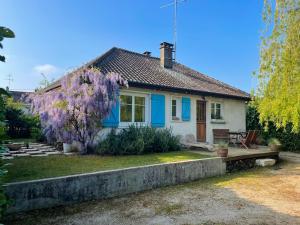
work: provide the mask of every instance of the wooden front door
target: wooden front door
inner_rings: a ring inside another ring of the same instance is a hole
[[[206,102],[204,101],[197,100],[196,105],[196,110],[197,128],[197,141],[202,142],[206,142]]]

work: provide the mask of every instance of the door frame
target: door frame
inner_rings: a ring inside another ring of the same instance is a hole
[[[206,116],[207,110],[207,108],[206,103],[208,102],[202,99],[196,99],[196,138],[197,142],[206,142],[207,138],[207,120]],[[204,123],[204,136],[203,140],[200,140],[198,137],[198,122],[199,124],[198,119],[198,106],[199,102],[201,106],[203,103],[204,109],[204,120],[201,122],[199,123]]]

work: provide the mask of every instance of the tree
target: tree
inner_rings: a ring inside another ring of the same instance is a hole
[[[6,102],[8,97],[10,96],[8,92],[5,89],[1,88],[0,89],[0,123],[3,122],[4,122],[5,118],[5,111],[7,102]]]
[[[2,44],[1,42],[2,42],[4,38],[14,38],[15,36],[14,32],[10,29],[2,26],[0,26],[0,47],[2,50],[3,46]],[[5,56],[0,55],[0,61],[5,62]]]
[[[258,110],[260,114],[260,122],[267,124],[267,121],[273,122],[277,128],[285,128],[287,124],[292,124],[292,128],[293,132],[298,132],[300,128],[300,0],[265,0],[263,16],[266,28],[263,33],[260,54],[260,66],[258,74],[259,83],[257,91]]]
[[[76,141],[81,143],[81,149],[83,153],[87,152],[87,148],[93,145],[95,137],[101,129],[101,122],[110,112],[118,97],[119,91],[119,86],[127,86],[127,82],[121,78],[121,76],[115,73],[102,74],[98,69],[94,68],[88,69],[84,68],[74,72],[71,76],[63,78],[61,82],[61,88],[48,92],[38,92],[30,96],[32,103],[32,108],[33,112],[39,114],[43,131],[46,137],[49,142],[57,141],[69,143]]]

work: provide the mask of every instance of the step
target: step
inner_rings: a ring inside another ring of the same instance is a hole
[[[8,152],[3,152],[5,153],[0,153],[1,156],[10,156],[12,154]]]
[[[46,155],[58,155],[63,153],[56,151],[54,152],[45,152]]]
[[[52,146],[49,145],[42,145],[44,146],[39,146],[39,148],[47,148]]]
[[[31,157],[46,157],[48,155],[46,154],[38,154],[34,155],[31,155]]]
[[[211,152],[215,152],[215,150],[213,146],[211,145],[210,145],[203,143],[187,143],[185,144],[189,149],[194,150],[204,151]]]
[[[44,154],[50,153],[50,154],[58,152],[59,151],[40,151]]]
[[[45,147],[43,146],[34,146],[30,145],[30,148],[40,149]]]
[[[5,156],[1,158],[4,160],[9,160],[15,158],[12,156]]]
[[[57,149],[55,148],[50,147],[48,148],[43,148],[39,150],[43,151],[47,151],[50,150],[51,151],[55,151]]]
[[[271,166],[272,166],[276,163],[275,159],[258,159],[255,161],[256,165],[264,167]]]
[[[71,152],[66,152],[68,153],[63,153],[63,154],[68,156],[71,155],[75,155],[77,153]]]
[[[14,154],[22,154],[26,152],[22,150],[17,150],[19,151],[10,151],[7,153]]]
[[[20,153],[18,154],[12,154],[12,156],[21,157],[30,156],[30,154],[24,153]]]
[[[32,155],[44,154],[42,153],[44,152],[39,151],[28,151],[25,153]]]
[[[27,152],[28,151],[38,151],[40,149],[36,148],[22,148],[22,150]]]

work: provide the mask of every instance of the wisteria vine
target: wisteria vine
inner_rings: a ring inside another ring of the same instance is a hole
[[[110,73],[104,74],[95,68],[85,68],[77,71],[61,80],[61,87],[55,89],[47,92],[40,91],[29,96],[31,103],[33,113],[39,115],[41,120],[42,130],[48,142],[52,143],[57,142],[71,143],[74,141],[81,143],[81,152],[86,152],[88,147],[93,145],[95,137],[102,128],[101,121],[108,116],[118,97],[120,86],[124,86],[128,87],[128,83],[118,73]]]

